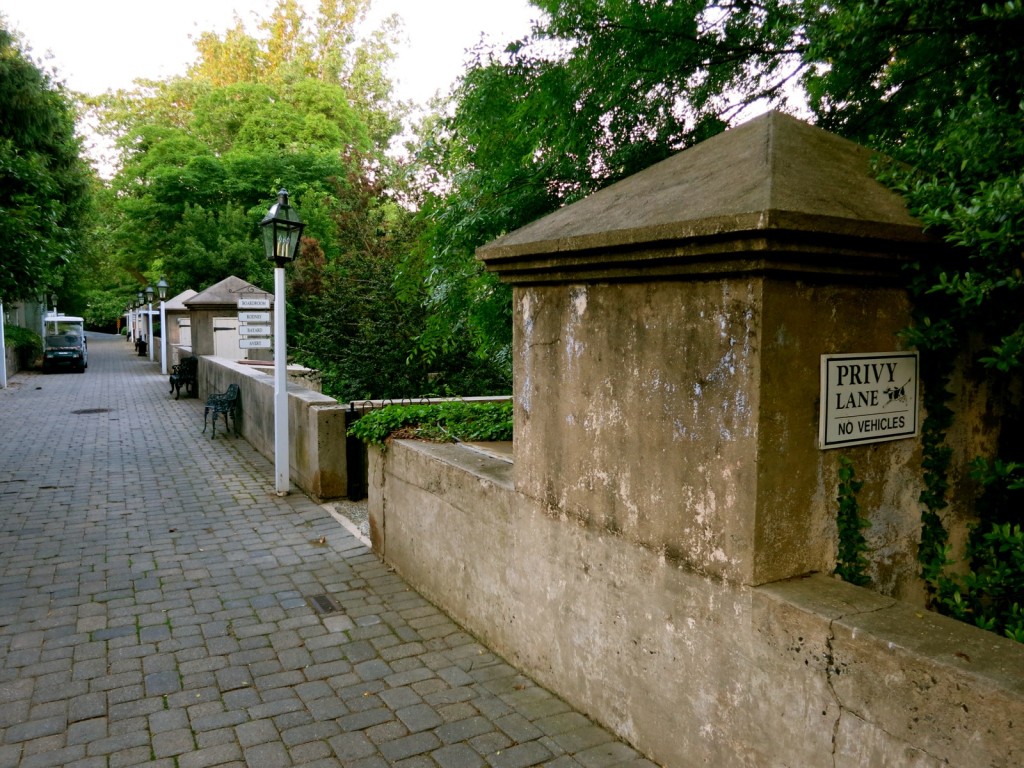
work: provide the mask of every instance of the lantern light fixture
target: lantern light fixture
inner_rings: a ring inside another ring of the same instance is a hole
[[[300,240],[304,225],[296,209],[288,204],[288,191],[281,189],[278,193],[277,201],[272,205],[261,222],[263,236],[265,255],[279,267],[283,267],[285,263],[295,260],[299,253]]]

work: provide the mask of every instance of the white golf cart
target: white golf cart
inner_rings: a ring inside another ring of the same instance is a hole
[[[80,317],[50,314],[45,317],[44,325],[45,331],[43,361],[43,372],[47,373],[66,366],[78,372],[84,372],[88,365],[88,355],[87,342],[84,330],[84,319]]]

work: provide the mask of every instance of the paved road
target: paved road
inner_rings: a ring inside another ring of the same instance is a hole
[[[272,466],[239,438],[201,435],[202,405],[169,397],[159,370],[118,338],[90,339],[90,369],[84,374],[17,374],[0,400],[0,768],[50,766],[89,768],[147,765],[165,768],[315,766],[418,766],[515,768],[528,765],[575,766],[652,765],[493,654],[405,584],[324,509],[300,494],[274,496]]]

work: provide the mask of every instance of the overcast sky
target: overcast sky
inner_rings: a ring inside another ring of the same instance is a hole
[[[273,0],[16,0],[0,0],[0,10],[11,26],[21,31],[36,58],[53,53],[52,64],[71,89],[92,94],[130,86],[135,78],[160,79],[183,73],[195,56],[190,36],[212,30],[221,33],[232,25],[236,12],[252,30],[254,20],[273,7]],[[498,44],[526,34],[538,12],[525,0],[371,0],[375,19],[397,12],[404,20],[408,43],[399,50],[399,57],[392,71],[398,98],[424,102],[438,90],[444,91],[462,70],[466,50],[478,41],[482,33]],[[315,15],[317,0],[302,0],[310,14]]]

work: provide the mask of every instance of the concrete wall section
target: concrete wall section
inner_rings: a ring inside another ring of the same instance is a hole
[[[825,283],[802,280],[765,279],[758,316],[760,346],[757,484],[757,516],[754,539],[753,583],[763,583],[815,571],[831,573],[835,568],[838,471],[840,457],[848,457],[864,484],[858,498],[863,515],[870,520],[871,529],[865,533],[872,553],[871,577],[882,593],[923,602],[916,552],[920,534],[920,512],[916,501],[922,489],[920,441],[906,440],[825,451],[818,449],[821,355],[876,350],[893,352],[902,348],[899,334],[910,322],[909,302],[903,289],[875,284]]]
[[[293,483],[317,499],[339,498],[347,494],[345,407],[332,398],[288,383],[290,477]],[[199,397],[204,398],[214,392],[224,392],[232,382],[240,386],[241,413],[238,423],[241,435],[263,455],[274,460],[274,385],[272,372],[212,356],[202,356],[199,365]]]
[[[520,286],[515,287],[515,357],[516,488],[546,508],[564,511],[589,527],[616,534],[706,574],[756,584],[835,567],[834,499],[839,454],[851,455],[865,480],[864,508],[872,510],[872,544],[880,553],[877,577],[893,595],[918,594],[914,553],[920,526],[914,501],[921,487],[913,472],[920,459],[916,441],[824,453],[817,448],[820,358],[822,354],[899,348],[897,334],[909,322],[905,293],[900,289],[749,276],[714,280]]]
[[[385,453],[371,450],[370,512],[374,546],[413,585],[516,664],[664,765],[793,766],[1014,766],[1024,761],[1024,648],[1005,639],[821,575],[754,588],[700,576],[618,532],[582,523],[576,515],[558,513],[513,489],[510,464],[459,448],[396,440]]]
[[[596,530],[618,534],[707,573],[748,579],[745,569],[752,558],[759,394],[756,371],[760,348],[761,280],[749,279],[720,285],[710,282],[548,286],[515,289],[515,391],[516,489],[548,508],[563,510]]]
[[[6,375],[10,377],[17,373],[20,370],[18,356],[15,349],[8,339],[5,348],[5,353]],[[0,322],[2,322],[2,318],[0,318]]]

